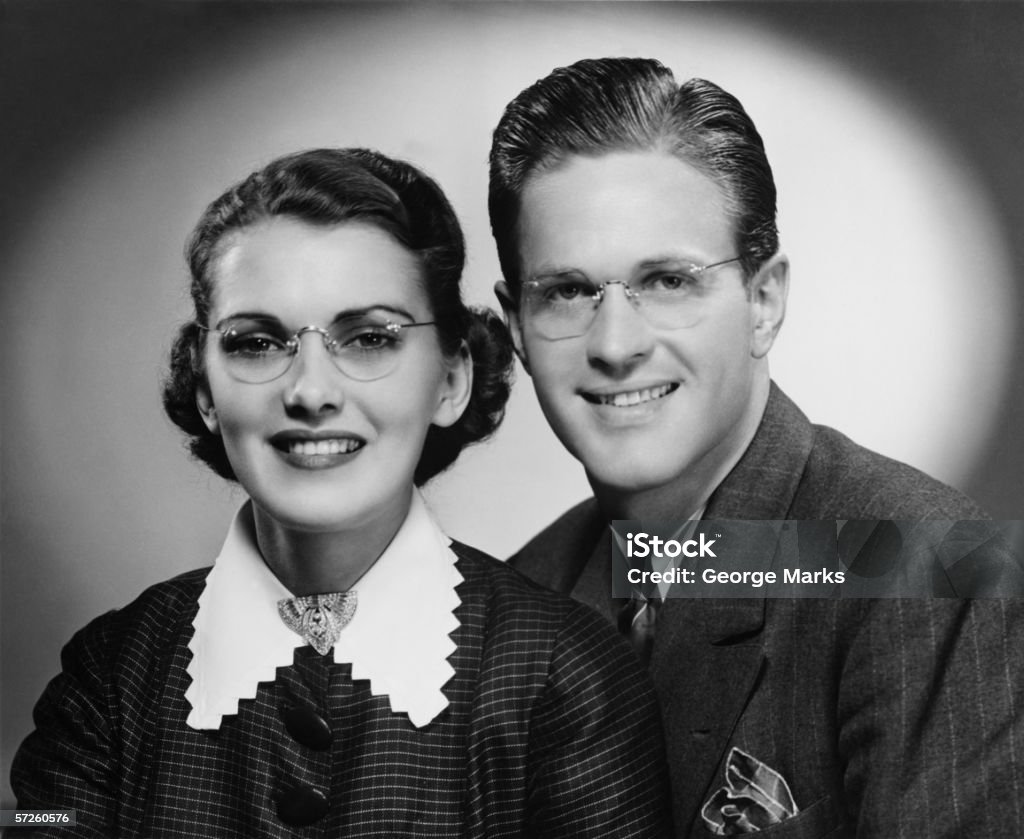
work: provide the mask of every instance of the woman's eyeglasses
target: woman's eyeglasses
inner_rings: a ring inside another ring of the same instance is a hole
[[[387,376],[396,369],[405,344],[402,334],[406,329],[437,324],[433,322],[399,323],[390,319],[361,316],[351,318],[340,318],[326,329],[311,325],[305,326],[290,335],[285,334],[276,321],[253,318],[233,318],[223,321],[215,328],[199,326],[204,330],[218,335],[220,352],[228,373],[239,382],[258,384],[270,382],[287,373],[301,348],[301,338],[306,332],[319,335],[335,367],[346,376],[357,381],[370,381]]]

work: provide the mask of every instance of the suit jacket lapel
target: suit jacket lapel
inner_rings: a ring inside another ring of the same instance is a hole
[[[814,429],[805,415],[773,382],[764,414],[758,430],[744,455],[711,496],[704,514],[706,520],[723,519],[778,520],[789,518],[802,475],[814,443]]]
[[[688,835],[709,790],[720,780],[715,777],[737,722],[755,688],[764,660],[761,639],[765,613],[765,599],[674,599],[667,601],[660,614],[650,667],[661,702],[671,774],[674,813],[679,835]],[[772,383],[766,410],[754,439],[741,459],[708,500],[702,527],[709,528],[715,519],[780,520],[788,517],[813,443],[814,429],[799,409]]]
[[[674,816],[679,835],[690,835],[690,828],[710,787],[715,780],[715,772],[726,751],[732,732],[753,690],[763,662],[759,633],[763,624],[764,600],[695,600],[675,599],[666,601],[658,621],[650,668],[662,712],[670,774]]]

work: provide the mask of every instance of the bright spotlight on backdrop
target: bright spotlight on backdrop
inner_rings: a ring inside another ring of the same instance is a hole
[[[972,492],[999,517],[1019,517],[1024,452],[1011,429],[1022,415],[1020,351],[1013,326],[1020,320],[1021,243],[1007,233],[1024,221],[1024,182],[1015,151],[1024,127],[1024,65],[1014,33],[1024,34],[1024,10],[989,3],[968,14],[956,4],[852,5],[614,3],[313,5],[269,2],[258,4],[11,4],[0,19],[3,105],[8,126],[2,269],[6,397],[3,408],[3,806],[9,806],[8,761],[29,727],[30,705],[57,666],[57,649],[89,617],[126,602],[148,584],[211,561],[239,496],[187,461],[159,406],[157,384],[173,329],[188,313],[182,242],[204,205],[229,184],[278,154],[316,145],[365,145],[416,162],[441,181],[463,220],[469,246],[468,291],[471,302],[493,304],[492,285],[499,275],[486,217],[486,160],[491,132],[507,100],[554,67],[591,55],[657,56],[683,79],[696,75],[714,80],[743,100],[765,138],[779,188],[782,241],[794,264],[789,316],[771,360],[774,376],[811,418]],[[550,435],[522,372],[504,427],[493,443],[467,454],[428,494],[451,534],[503,557],[588,490],[581,470]]]

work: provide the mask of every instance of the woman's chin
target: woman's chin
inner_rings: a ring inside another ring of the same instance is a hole
[[[293,532],[322,533],[340,532],[355,529],[367,516],[367,511],[351,509],[336,497],[332,499],[304,499],[292,496],[283,503],[254,499],[257,515],[269,526]]]
[[[366,492],[358,493],[291,492],[284,498],[253,498],[258,515],[262,515],[271,526],[290,532],[316,534],[345,533],[367,527],[388,516],[388,511],[408,509],[408,492],[396,493],[392,498],[370,497]]]

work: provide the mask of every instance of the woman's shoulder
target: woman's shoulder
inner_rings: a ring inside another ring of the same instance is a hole
[[[480,604],[492,628],[502,627],[515,632],[556,635],[565,643],[571,644],[580,639],[599,648],[609,645],[616,646],[621,640],[613,627],[592,608],[538,584],[507,564],[475,548],[453,541],[452,548],[459,558],[458,567],[464,579],[458,590],[464,603]]]
[[[646,672],[627,641],[617,631],[615,627],[590,607],[536,584],[506,564],[475,549],[454,542],[453,546],[465,581],[459,587],[464,619],[483,624],[485,669],[500,679],[510,666],[516,672],[516,682],[524,691],[542,684],[555,697],[615,697],[613,705],[626,698],[640,708],[653,707],[653,697]],[[550,707],[564,711],[572,702],[559,700]],[[512,689],[502,682],[503,697]]]
[[[572,606],[573,602],[566,597],[542,586],[529,579],[506,563],[478,549],[453,540],[451,546],[459,560],[457,566],[465,581],[459,589],[474,595],[486,595],[493,598],[517,600],[561,613]]]
[[[182,627],[190,626],[197,608],[198,598],[204,587],[209,567],[189,571],[148,587],[132,601],[123,607],[109,611],[97,617],[76,633],[62,653],[65,663],[74,658],[117,659],[129,652],[133,658],[165,645],[180,636]]]
[[[114,610],[101,617],[117,624],[131,624],[153,620],[167,621],[184,612],[194,612],[199,596],[205,586],[205,580],[211,568],[207,567],[189,571],[150,586],[142,592],[131,602],[122,608]]]

